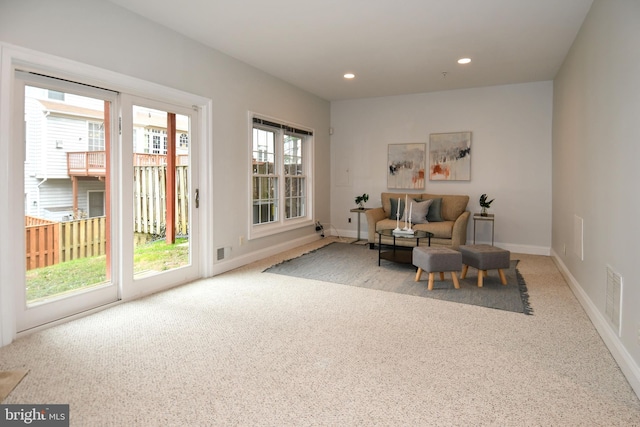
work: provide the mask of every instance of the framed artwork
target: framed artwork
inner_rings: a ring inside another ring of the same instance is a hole
[[[426,153],[426,143],[410,143],[408,144],[389,144],[388,149],[387,182],[388,189],[423,189],[425,185]]]
[[[455,132],[453,133],[446,133],[430,134],[429,151],[429,179],[432,181],[469,181],[471,169],[471,132]]]

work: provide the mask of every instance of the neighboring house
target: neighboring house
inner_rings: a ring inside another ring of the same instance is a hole
[[[56,221],[67,221],[75,218],[103,216],[105,212],[105,154],[104,101],[86,97],[28,86],[25,92],[25,125],[26,133],[24,198],[25,202],[25,215]],[[135,107],[134,124],[134,161],[139,165],[151,165],[166,164],[165,156],[167,149],[166,112],[139,107]],[[188,153],[189,133],[188,119],[184,116],[176,115],[176,152],[179,158]],[[77,208],[74,213],[73,179],[77,180]]]

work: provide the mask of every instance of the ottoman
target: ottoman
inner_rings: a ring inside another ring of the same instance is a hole
[[[415,279],[416,283],[420,278],[423,270],[429,273],[428,286],[428,290],[433,290],[434,278],[434,272],[440,272],[440,280],[444,280],[444,272],[449,271],[451,274],[455,289],[460,288],[458,279],[455,272],[461,270],[462,266],[462,257],[460,252],[444,247],[414,247],[412,254],[412,263],[418,268]]]
[[[463,266],[461,276],[464,280],[469,266],[476,268],[478,271],[478,287],[483,287],[483,277],[486,276],[488,270],[497,269],[500,277],[501,283],[506,286],[507,282],[503,269],[510,267],[510,252],[506,250],[497,247],[484,244],[477,245],[462,245],[458,249],[462,255],[462,262]]]

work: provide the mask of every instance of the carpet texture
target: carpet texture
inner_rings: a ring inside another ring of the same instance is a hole
[[[0,402],[2,402],[20,382],[28,372],[28,370],[21,369],[23,370],[4,371],[0,371]]]
[[[66,323],[25,334],[0,349],[0,370],[29,369],[28,373],[3,404],[69,404],[71,427],[247,426],[308,427],[416,426],[423,427],[517,427],[640,426],[640,401],[551,257],[514,253],[535,307],[535,316],[442,301],[263,272],[266,268],[323,246],[337,238],[329,236],[221,274],[121,304]]]
[[[384,260],[378,265],[378,251],[359,246],[336,242],[295,258],[270,267],[265,272],[310,279],[416,296],[425,297],[527,314],[532,314],[533,311],[528,301],[528,294],[525,282],[516,268],[518,260],[511,260],[511,266],[505,273],[509,284],[505,286],[501,284],[497,271],[491,271],[484,279],[482,288],[477,288],[477,270],[470,267],[466,278],[460,281],[460,289],[454,289],[449,272],[445,274],[445,280],[440,282],[438,274],[432,292],[427,289],[428,273],[423,273],[420,282],[415,282],[416,267],[408,264],[400,264]]]

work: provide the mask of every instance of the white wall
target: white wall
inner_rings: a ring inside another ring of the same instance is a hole
[[[331,135],[332,166],[331,223],[343,235],[356,236],[357,218],[348,211],[355,207],[354,196],[367,192],[371,197],[366,207],[380,206],[380,193],[387,191],[386,174],[388,144],[424,142],[428,146],[429,134],[462,131],[472,131],[471,156],[471,181],[426,181],[425,192],[444,194],[465,194],[470,196],[468,211],[479,212],[479,196],[484,193],[495,199],[489,212],[496,214],[495,231],[496,244],[513,251],[527,253],[548,254],[551,243],[551,160],[552,82],[533,83],[390,97],[331,102],[331,124],[335,132]],[[490,228],[478,223],[477,243],[491,241]],[[468,241],[473,241],[473,221],[469,220]],[[366,236],[366,223],[363,215],[362,234]],[[349,216],[353,218],[351,224],[347,223]]]
[[[638,122],[640,111],[640,4],[637,0],[596,0],[593,5],[554,83],[553,170],[553,232],[552,249],[569,276],[574,290],[637,393],[640,394],[640,287],[636,275],[639,250],[636,246],[640,238],[640,199],[638,195],[640,146]],[[620,335],[605,317],[607,264],[621,275],[623,280],[622,317]],[[584,260],[580,260],[572,250],[577,237],[574,233],[573,224],[575,214],[584,220]]]
[[[73,60],[209,98],[213,100],[213,137],[211,142],[214,160],[210,166],[213,178],[213,193],[200,195],[201,202],[207,197],[214,198],[213,247],[231,247],[236,266],[278,246],[300,239],[317,237],[313,226],[253,241],[246,240],[249,223],[249,144],[248,111],[253,111],[315,129],[315,161],[317,165],[329,164],[329,103],[219,52],[215,51],[106,1],[88,0],[23,0],[0,2],[0,41]],[[315,216],[329,218],[329,172],[321,167],[316,167],[316,193]],[[246,238],[240,246],[240,236]]]

